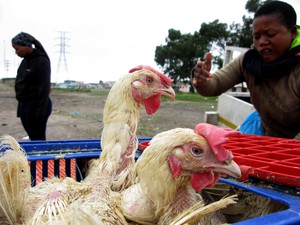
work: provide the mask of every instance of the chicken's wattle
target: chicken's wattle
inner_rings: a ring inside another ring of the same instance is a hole
[[[208,172],[203,172],[195,173],[191,175],[190,183],[194,190],[199,191],[206,187],[210,187],[214,185],[218,180],[220,176],[212,171],[206,171]]]

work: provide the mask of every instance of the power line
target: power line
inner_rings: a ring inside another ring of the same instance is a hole
[[[3,60],[4,72],[7,74],[10,68],[10,62],[6,57],[6,43],[4,39],[3,43],[4,47],[3,48]]]
[[[60,70],[61,66],[62,63],[64,67],[64,70],[67,74],[68,70],[66,57],[66,53],[69,53],[66,50],[67,47],[71,47],[66,43],[71,39],[69,38],[67,38],[66,35],[68,32],[63,31],[59,31],[60,35],[60,37],[58,37],[60,43],[58,44],[60,48],[59,55],[58,65],[57,70],[57,74]]]

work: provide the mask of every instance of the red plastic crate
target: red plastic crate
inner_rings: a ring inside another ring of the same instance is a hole
[[[298,187],[300,184],[300,168],[297,168],[287,165],[288,166],[276,164],[269,164],[271,165],[265,167],[257,168],[254,171],[251,175],[264,180],[275,183],[281,183],[290,186]]]
[[[229,150],[231,151],[233,155],[239,154],[240,155],[251,155],[255,154],[264,153],[264,151],[254,149],[248,148],[240,148],[238,149],[233,149]]]
[[[242,173],[241,181],[245,181],[252,177],[270,182],[300,188],[300,141],[289,139],[277,138],[242,134],[239,136],[230,137],[229,141],[223,146],[227,149],[231,150],[234,156],[234,159],[241,169]]]
[[[245,181],[252,177],[262,180],[294,187],[300,187],[300,141],[291,139],[278,138],[270,137],[243,134],[230,137],[228,142],[222,145],[233,153],[234,159],[241,169],[242,173],[241,181]],[[139,145],[140,150],[144,150],[150,142],[146,142],[141,142]]]

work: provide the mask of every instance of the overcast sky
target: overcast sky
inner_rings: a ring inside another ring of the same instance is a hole
[[[248,0],[210,0],[206,1],[198,0],[153,0],[149,1],[141,0],[112,0],[106,1],[90,0],[1,0],[0,5],[0,60],[0,78],[7,77],[15,77],[17,68],[21,59],[15,55],[11,45],[11,38],[22,31],[31,34],[43,44],[51,59],[52,65],[52,82],[62,82],[66,79],[88,82],[115,81],[133,67],[143,64],[159,69],[154,60],[156,46],[163,45],[168,34],[168,30],[172,28],[178,30],[182,33],[192,33],[199,30],[200,26],[203,22],[208,23],[218,19],[222,22],[230,24],[234,22],[242,23],[242,16],[246,14],[245,5]],[[300,24],[300,0],[285,0],[295,8],[298,15],[298,24]],[[60,54],[60,37],[63,32],[65,36],[65,55]],[[9,66],[4,67],[4,61],[9,62]],[[65,64],[68,68],[65,73]],[[64,64],[64,55],[66,60]],[[58,70],[59,61],[60,65]]]

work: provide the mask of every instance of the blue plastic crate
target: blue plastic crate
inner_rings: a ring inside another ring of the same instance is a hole
[[[90,140],[85,140],[33,141],[29,141],[19,142],[27,153],[34,185],[39,177],[39,182],[50,174],[49,169],[49,165],[53,166],[51,175],[59,177],[64,176],[68,176],[80,181],[82,178],[80,168],[79,166],[82,160],[94,158],[98,158],[101,152],[100,139],[92,139]],[[262,187],[254,183],[249,182],[245,183],[230,179],[220,178],[220,181],[244,190],[257,194],[275,201],[280,202],[288,206],[288,209],[261,217],[259,217],[234,223],[236,225],[300,225],[300,196],[297,188],[288,188],[288,190],[275,184],[273,189]],[[152,139],[150,138],[139,139],[139,142],[146,142]],[[142,151],[137,151],[136,159],[138,158]],[[42,171],[37,171],[37,163],[42,169]],[[64,174],[60,174],[62,170]]]
[[[19,142],[26,152],[28,156],[28,160],[30,163],[31,174],[32,180],[32,184],[35,185],[39,182],[43,181],[45,178],[54,176],[59,177],[71,177],[78,181],[82,180],[82,171],[80,166],[84,164],[84,160],[87,160],[93,158],[99,158],[101,151],[101,141],[98,139],[92,139],[90,140],[72,140],[64,141],[66,140],[38,141],[27,141]],[[149,138],[139,139],[142,142],[151,140]],[[136,158],[137,159],[141,153],[140,151],[137,151]]]

